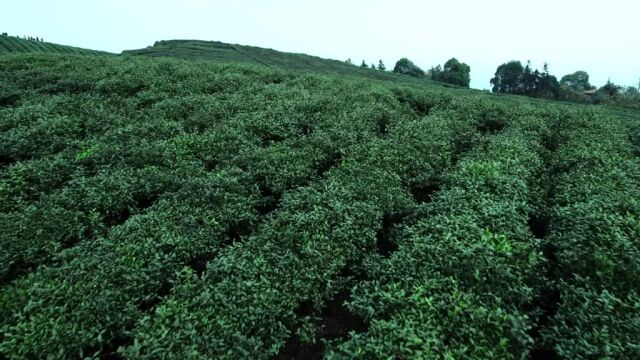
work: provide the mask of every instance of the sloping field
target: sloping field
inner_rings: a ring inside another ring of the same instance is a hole
[[[11,36],[0,36],[0,55],[12,53],[44,53],[57,54],[80,55],[96,56],[101,55],[114,55],[107,52],[85,49],[57,44],[23,39]]]
[[[444,87],[457,87],[452,85],[447,85],[424,79],[418,79],[408,76],[370,69],[348,64],[342,61],[321,58],[304,54],[282,52],[270,49],[211,41],[187,40],[170,40],[168,41],[158,41],[154,45],[144,49],[123,51],[123,55],[139,55],[151,57],[169,57],[194,60],[205,60],[226,63],[242,63],[267,66],[279,70],[291,70],[352,77],[374,79],[430,87],[436,87],[440,89]]]
[[[640,122],[637,113],[545,102],[532,103],[468,92],[349,77],[314,75],[256,65],[135,57],[75,57],[44,55],[0,56],[0,264],[0,355],[9,358],[192,358],[309,359],[392,358],[499,359],[594,358],[637,359],[640,355]]]

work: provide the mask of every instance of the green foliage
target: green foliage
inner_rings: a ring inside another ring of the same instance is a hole
[[[631,359],[640,356],[640,303],[636,292],[632,291],[622,297],[617,296],[606,290],[598,290],[593,288],[588,284],[574,285],[562,284],[562,291],[561,296],[563,301],[554,320],[554,326],[549,329],[548,338],[555,343],[554,348],[559,356],[565,358],[620,358]]]
[[[395,65],[393,71],[394,73],[411,76],[411,77],[422,78],[426,76],[425,72],[407,58],[403,58],[398,60]]]
[[[217,62],[158,59],[143,56],[95,57],[29,54],[0,56],[1,95],[0,118],[0,348],[1,358],[272,358],[298,352],[301,357],[354,358],[526,358],[543,349],[564,358],[596,357],[635,358],[638,354],[638,292],[640,217],[637,112],[610,108],[592,112],[578,107],[436,87],[428,81],[263,49],[196,42],[159,42],[144,54],[216,55]],[[301,70],[321,66],[345,77],[277,70],[288,68]],[[549,218],[548,235],[539,235],[535,218]]]
[[[442,68],[438,65],[430,70],[430,78],[433,80],[446,83],[457,85],[464,87],[469,87],[470,79],[470,69],[469,65],[459,62],[456,58],[452,58],[444,64],[444,68]]]
[[[11,85],[3,82],[0,85],[0,107],[4,106],[8,106],[15,105],[19,101],[20,97],[20,93],[18,89]]]
[[[433,86],[438,84],[430,81],[419,80],[412,77],[400,76],[390,72],[382,71],[372,72],[360,67],[357,63],[352,63],[350,58],[345,61],[331,60],[303,54],[279,52],[275,50],[213,41],[181,40],[173,40],[169,41],[158,41],[152,46],[143,49],[123,51],[123,56],[169,57],[193,60],[203,60],[236,64],[240,63],[271,67],[280,70],[292,70],[323,74],[382,80],[399,83],[423,86]]]
[[[21,38],[7,35],[5,32],[0,38],[0,55],[3,55],[11,53],[38,53],[61,54],[73,54],[89,56],[112,55],[111,53],[101,51],[91,50],[43,42],[40,38]]]
[[[492,92],[505,93],[517,94],[521,92],[523,74],[525,69],[520,61],[511,61],[501,65],[497,69],[494,77],[490,81],[491,85],[493,85]]]
[[[520,61],[511,61],[501,65],[497,69],[494,77],[489,81],[493,85],[492,91],[498,93],[506,93],[540,98],[553,99],[558,99],[560,95],[560,85],[555,76],[550,75],[548,69],[548,64],[545,63],[542,72],[532,69],[529,62],[524,68]]]
[[[573,73],[563,76],[560,81],[560,84],[567,87],[572,90],[577,91],[584,91],[593,89],[593,86],[589,82],[589,74],[585,71],[577,71]]]

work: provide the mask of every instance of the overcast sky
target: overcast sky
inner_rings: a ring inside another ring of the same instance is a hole
[[[638,86],[640,75],[640,4],[638,0],[565,1],[471,0],[445,1],[370,1],[213,0],[7,0],[2,3],[0,15],[0,31],[15,35],[40,36],[51,42],[113,52],[145,47],[157,40],[180,39],[216,40],[225,42],[271,48],[282,51],[297,52],[341,60],[349,58],[359,64],[364,58],[369,64],[382,59],[389,69],[400,57],[407,57],[425,70],[454,56],[471,66],[471,88],[487,88],[497,66],[509,60],[531,60],[535,68],[547,61],[551,72],[559,78],[581,68],[591,74],[591,84],[602,85],[609,77],[617,84]]]

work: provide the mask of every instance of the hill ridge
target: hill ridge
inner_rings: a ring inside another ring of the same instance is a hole
[[[88,49],[42,41],[22,39],[18,37],[6,35],[0,35],[0,55],[14,53],[44,53],[69,54],[95,56],[102,55],[115,55],[105,51],[103,51]]]

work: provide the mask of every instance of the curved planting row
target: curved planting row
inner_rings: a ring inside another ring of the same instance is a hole
[[[640,357],[640,284],[638,277],[640,270],[640,162],[630,141],[626,125],[599,112],[578,114],[562,125],[566,140],[558,148],[552,167],[557,176],[550,222],[550,232],[547,241],[553,252],[554,267],[551,274],[559,295],[559,301],[542,331],[548,351],[562,358],[617,358],[634,359]]]
[[[3,139],[35,149],[16,152],[14,145],[3,147],[6,156],[18,161],[1,170],[0,175],[9,180],[0,190],[5,200],[1,220],[8,230],[1,237],[6,253],[1,257],[4,275],[10,279],[43,263],[48,264],[6,286],[0,294],[2,329],[1,351],[13,358],[49,355],[56,357],[108,355],[128,341],[130,327],[168,293],[177,271],[186,267],[197,273],[227,245],[249,235],[287,193],[302,185],[325,177],[348,159],[356,146],[362,157],[363,144],[374,144],[396,123],[416,116],[399,104],[396,96],[384,89],[302,76],[294,77],[250,68],[229,70],[220,66],[206,66],[217,82],[210,84],[190,67],[166,61],[155,64],[157,73],[168,71],[180,80],[169,86],[157,79],[139,78],[144,61],[122,68],[104,67],[103,77],[86,96],[54,95],[45,108],[35,108],[31,102],[47,90],[48,83],[21,84],[22,78],[14,79],[17,85],[26,87],[20,99],[24,105],[2,110],[11,116],[3,119]],[[57,117],[70,119],[82,132],[42,125]],[[80,84],[97,75],[70,72],[64,76]],[[225,82],[229,86],[215,89],[216,96],[197,94]],[[119,80],[132,71],[138,75],[125,84]],[[29,141],[37,127],[43,129],[36,142]],[[422,173],[422,166],[414,159],[413,171]],[[424,154],[445,159],[446,154]],[[104,60],[95,60],[96,64],[111,64]],[[52,60],[52,69],[62,65]],[[61,145],[51,149],[52,141]]]
[[[640,270],[640,171],[638,126],[591,111],[568,111],[553,107],[508,106],[485,96],[449,96],[407,87],[275,71],[257,67],[157,59],[21,55],[0,57],[0,272],[0,357],[5,358],[381,358],[640,358],[640,307],[637,275]]]
[[[384,215],[399,212],[414,205],[408,190],[409,183],[419,177],[424,181],[435,178],[448,168],[453,155],[454,121],[449,117],[434,115],[417,120],[407,120],[390,127],[387,139],[376,139],[357,148],[336,168],[330,171],[326,180],[314,185],[301,188],[284,197],[280,211],[254,235],[241,243],[228,248],[218,257],[210,262],[201,280],[186,270],[181,282],[154,312],[140,321],[133,332],[134,344],[121,350],[129,358],[152,358],[160,355],[176,358],[237,358],[241,357],[266,358],[277,354],[291,335],[291,331],[297,323],[299,309],[306,304],[319,308],[341,285],[341,273],[353,262],[376,251],[376,233],[381,227]]]
[[[106,67],[108,73],[85,95],[54,96],[37,107],[28,102],[7,112],[2,123],[6,130],[0,136],[3,140],[0,152],[9,159],[34,158],[15,163],[0,173],[6,184],[0,188],[1,207],[0,222],[6,230],[0,236],[0,244],[7,250],[0,257],[0,276],[6,281],[50,260],[61,250],[86,240],[93,240],[132,215],[141,212],[165,194],[176,190],[188,172],[179,172],[185,163],[211,170],[232,166],[242,168],[259,188],[263,198],[257,208],[262,215],[272,211],[286,191],[320,177],[332,167],[337,165],[353,145],[379,133],[379,122],[404,117],[405,111],[389,93],[351,86],[335,89],[332,83],[314,78],[280,76],[286,85],[270,85],[278,73],[245,71],[244,76],[250,80],[239,88],[221,89],[216,96],[202,94],[202,86],[192,86],[196,73],[189,72],[187,77],[168,88],[164,82],[145,78],[138,83],[152,91],[173,91],[176,96],[153,98],[140,110],[140,103],[150,95],[138,94],[131,99],[127,96],[129,89],[118,82],[126,73],[143,71],[140,63],[124,69]],[[96,75],[68,73],[67,77],[82,82]],[[227,72],[216,78],[219,83],[237,77],[237,73]],[[100,89],[108,83],[113,92],[103,93]],[[186,94],[180,94],[184,82],[190,85]],[[56,119],[65,119],[67,125],[59,127]],[[225,68],[211,67],[220,73]],[[60,65],[54,62],[50,66],[55,69]],[[44,84],[35,91],[48,88]],[[127,112],[136,113],[127,119]],[[165,71],[162,65],[156,71]]]
[[[366,332],[352,333],[348,340],[332,342],[327,358],[520,358],[528,352],[533,342],[528,333],[535,321],[534,313],[529,308],[536,288],[540,285],[539,274],[544,262],[539,250],[539,244],[529,231],[528,222],[532,198],[539,191],[530,188],[543,164],[541,158],[541,136],[547,127],[543,118],[514,113],[511,118],[503,119],[505,126],[499,133],[492,135],[486,146],[480,147],[461,158],[455,169],[446,176],[443,189],[435,194],[433,201],[420,210],[413,225],[406,227],[395,236],[400,248],[387,259],[372,261],[366,265],[371,279],[361,282],[354,287],[348,306],[365,317],[371,324]]]
[[[22,39],[18,37],[10,36],[0,36],[0,55],[10,53],[16,53],[33,52],[53,54],[67,54],[67,53],[93,56],[100,55],[112,55],[106,52],[79,48],[31,40]]]
[[[200,170],[194,168],[190,171],[192,177],[184,180],[179,191],[156,203],[143,214],[133,216],[125,223],[112,229],[107,236],[96,241],[83,243],[58,255],[59,264],[40,268],[35,272],[16,281],[0,293],[4,337],[0,349],[15,358],[40,356],[45,353],[55,357],[88,356],[101,351],[105,345],[119,337],[126,326],[139,317],[165,292],[176,270],[202,256],[215,254],[224,243],[233,241],[257,220],[255,207],[260,195],[241,171],[231,169],[195,176]]]

